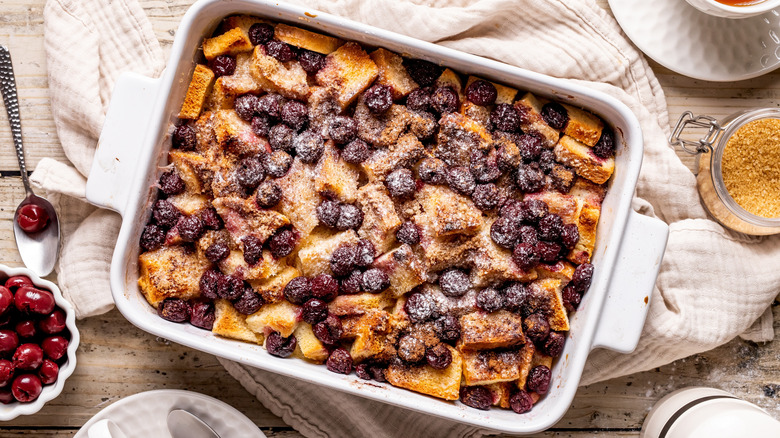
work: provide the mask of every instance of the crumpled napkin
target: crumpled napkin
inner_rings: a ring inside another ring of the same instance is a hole
[[[572,2],[564,0],[336,0],[293,0],[302,5],[558,77],[571,79],[614,96],[628,105],[639,118],[646,139],[644,162],[634,201],[642,213],[660,218],[670,225],[670,238],[639,346],[633,354],[625,355],[603,350],[592,352],[583,376],[582,385],[648,369],[716,347],[743,333],[754,342],[772,339],[772,317],[768,307],[780,290],[780,236],[755,238],[728,231],[709,219],[699,202],[694,176],[680,161],[666,141],[669,123],[663,91],[643,57],[626,39],[613,19],[591,0]],[[83,201],[85,183],[114,81],[123,70],[158,76],[164,57],[150,24],[136,0],[104,2],[99,0],[48,0],[45,11],[45,38],[53,113],[61,143],[74,168],[46,159],[40,162],[31,178],[35,185],[52,193],[63,193],[59,207],[67,221],[63,226],[65,240],[58,270],[59,285],[81,318],[101,313],[112,308],[108,277],[110,259],[120,220],[117,214],[85,205]],[[433,418],[222,360],[225,368],[270,409],[306,436],[470,436],[484,433],[474,428]]]

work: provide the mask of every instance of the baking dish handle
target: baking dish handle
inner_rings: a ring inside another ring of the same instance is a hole
[[[150,118],[151,110],[158,92],[160,81],[134,73],[124,73],[119,78],[114,87],[109,107],[100,136],[86,186],[86,197],[89,202],[97,206],[114,210],[122,215],[127,205],[134,175],[138,167],[139,159]]]
[[[642,331],[649,307],[649,302],[661,264],[669,233],[668,225],[661,221],[632,211],[629,217],[619,251],[618,256],[600,321],[592,344],[593,348],[604,348],[623,353],[630,353],[635,349]]]

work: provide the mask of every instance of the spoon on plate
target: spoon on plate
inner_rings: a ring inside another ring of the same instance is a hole
[[[167,415],[167,423],[169,431],[173,438],[221,438],[211,427],[198,417],[188,411],[181,409],[174,409]]]
[[[50,202],[43,198],[35,195],[31,187],[27,173],[23,148],[19,105],[14,74],[10,54],[7,48],[0,45],[0,89],[7,112],[20,169],[21,176],[25,189],[26,197],[18,206],[14,216],[14,235],[21,258],[26,266],[40,276],[47,276],[53,269],[58,255],[60,239],[60,228],[56,211]]]

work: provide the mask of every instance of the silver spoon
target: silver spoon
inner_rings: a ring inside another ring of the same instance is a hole
[[[0,45],[0,88],[8,116],[21,174],[26,193],[26,197],[18,206],[14,216],[14,231],[16,243],[22,259],[26,266],[40,276],[46,276],[53,270],[58,254],[60,239],[60,229],[56,211],[50,202],[43,198],[35,195],[30,185],[25,164],[18,99],[14,74],[9,51],[6,47]],[[30,210],[34,211],[36,205],[48,215],[48,224],[41,230],[29,233],[23,230],[19,224],[20,211],[30,217]]]
[[[170,411],[167,417],[167,423],[169,431],[173,438],[221,438],[211,427],[198,417],[188,411],[180,409]]]

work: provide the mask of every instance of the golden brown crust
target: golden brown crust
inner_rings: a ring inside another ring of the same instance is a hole
[[[210,263],[206,259],[200,258],[196,252],[191,252],[180,246],[165,246],[157,250],[145,252],[139,256],[139,266],[140,274],[138,283],[149,303],[155,307],[166,298],[178,298],[186,300],[200,296],[199,283],[200,277],[209,267]]]
[[[299,63],[295,62],[282,63],[271,56],[267,55],[264,46],[259,45],[255,47],[253,54],[252,73],[255,80],[267,91],[271,91],[276,92],[290,99],[306,100],[310,92],[307,75]]]
[[[370,54],[371,58],[378,67],[378,77],[375,83],[391,86],[394,100],[399,100],[406,96],[419,86],[409,75],[406,69],[402,64],[403,58],[396,54],[383,48],[379,48]]]
[[[522,319],[519,315],[503,310],[491,313],[487,313],[479,311],[464,315],[460,318],[461,330],[461,337],[457,345],[459,350],[477,350],[510,347],[525,344],[525,338],[522,328]]]
[[[591,113],[570,105],[562,104],[563,107],[566,108],[568,115],[568,123],[564,128],[563,133],[591,147],[595,146],[601,136],[604,125],[600,119]]]
[[[251,43],[246,32],[239,28],[233,28],[226,32],[213,38],[205,39],[202,45],[204,57],[209,61],[220,55],[229,55],[234,56],[239,53],[251,51],[254,47]]]
[[[228,300],[218,299],[215,302],[215,320],[212,331],[215,334],[229,338],[263,345],[264,337],[262,331],[253,331],[247,323],[247,316],[239,313]]]
[[[198,63],[195,68],[180,110],[178,117],[182,119],[197,119],[200,115],[205,103],[207,95],[212,87],[215,75],[211,69]]]
[[[555,146],[554,151],[557,160],[569,166],[574,168],[578,175],[591,181],[597,184],[603,184],[610,178],[614,170],[615,163],[614,158],[603,159],[595,155],[589,147],[573,138],[569,136],[564,135]]]
[[[279,40],[288,44],[308,50],[327,55],[340,47],[344,42],[340,39],[309,31],[301,28],[295,27],[279,23],[275,28],[274,36]]]
[[[549,148],[553,148],[558,141],[560,133],[548,125],[541,116],[542,102],[535,96],[531,92],[524,94],[523,98],[515,102],[515,108],[520,112],[521,126],[523,132],[537,135],[542,139],[545,147]]]
[[[325,65],[316,75],[317,84],[332,88],[337,91],[337,100],[343,109],[349,106],[364,90],[368,88],[378,75],[378,68],[368,55],[358,43],[348,42],[327,56],[325,61]]]
[[[247,317],[246,322],[247,326],[255,333],[266,333],[270,331],[278,332],[282,337],[288,337],[293,333],[300,323],[300,307],[287,301],[279,301],[279,302],[263,305],[259,311]]]
[[[401,364],[391,364],[384,375],[392,385],[448,400],[457,400],[459,396],[462,370],[462,359],[460,353],[452,347],[447,346],[452,355],[452,363],[443,370],[436,370],[428,365],[416,366]]]

